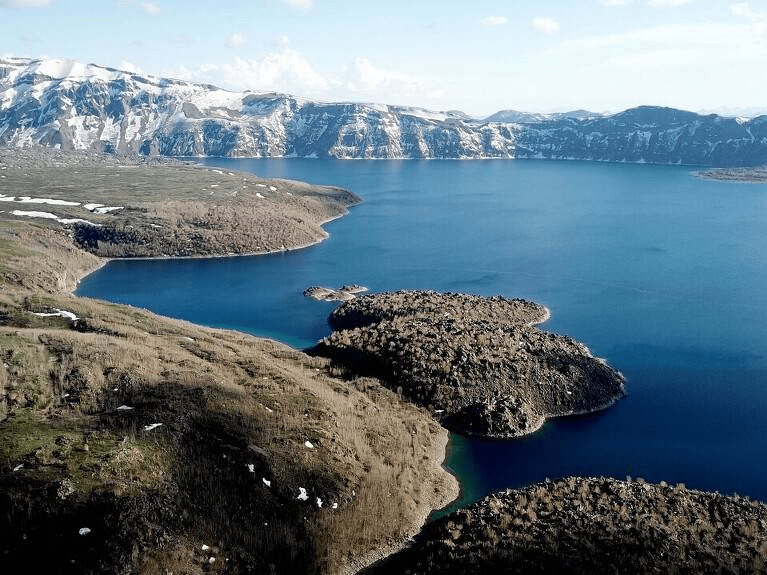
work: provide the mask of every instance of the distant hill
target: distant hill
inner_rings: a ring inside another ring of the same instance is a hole
[[[15,146],[43,145],[71,149],[173,156],[386,158],[446,158],[451,159],[510,158],[567,159],[717,166],[749,166],[767,163],[767,116],[746,120],[646,106],[607,116],[581,110],[554,114],[534,114],[505,110],[484,119],[474,119],[459,111],[439,112],[410,107],[357,103],[324,103],[277,93],[227,91],[214,86],[143,75],[74,61],[9,58],[0,59],[0,145]]]

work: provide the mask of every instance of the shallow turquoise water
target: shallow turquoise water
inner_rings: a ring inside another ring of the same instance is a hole
[[[326,226],[332,237],[318,246],[295,252],[256,257],[114,262],[82,281],[78,294],[146,307],[167,315],[276,338],[298,347],[307,347],[329,332],[325,319],[334,306],[308,300],[301,295],[306,286],[360,283],[376,291],[417,288],[530,298],[551,308],[552,319],[542,327],[577,338],[627,375],[629,396],[608,410],[593,415],[552,421],[530,438],[501,442],[455,437],[449,464],[464,484],[463,505],[497,489],[565,475],[641,476],[653,481],[685,482],[689,487],[740,493],[767,500],[767,477],[762,466],[767,457],[767,367],[767,186],[701,181],[681,167],[567,162],[501,161],[337,161],[289,159],[251,160],[211,159],[208,165],[347,187],[365,199],[349,216]]]

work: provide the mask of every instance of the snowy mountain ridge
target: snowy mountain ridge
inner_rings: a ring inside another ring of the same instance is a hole
[[[0,145],[20,147],[38,145],[109,152],[177,156],[382,158],[532,158],[719,165],[753,165],[767,162],[767,116],[746,120],[646,106],[607,116],[579,110],[560,114],[529,114],[506,109],[484,119],[474,119],[458,111],[440,112],[411,107],[348,102],[326,103],[270,92],[233,92],[209,85],[151,76],[67,60],[0,58]]]

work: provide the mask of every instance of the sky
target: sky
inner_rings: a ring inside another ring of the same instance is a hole
[[[767,112],[767,0],[747,2],[722,0],[473,0],[248,0],[204,1],[185,0],[0,0],[0,56],[69,59],[148,74],[206,83],[232,90],[275,91],[323,101],[357,101],[416,106],[436,110],[459,110],[480,118],[506,108],[537,113],[583,109],[598,112],[615,112],[638,105],[662,105],[697,111],[744,115]]]

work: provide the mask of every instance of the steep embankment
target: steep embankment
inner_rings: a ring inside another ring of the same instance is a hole
[[[264,182],[251,176],[175,165],[132,166],[101,156],[74,157],[56,152],[36,151],[21,157],[2,155],[0,194],[9,199],[0,203],[0,515],[0,553],[6,571],[74,573],[201,572],[333,573],[416,533],[431,509],[449,502],[457,493],[456,481],[440,467],[448,434],[424,412],[405,402],[373,380],[339,381],[331,376],[327,360],[310,357],[275,342],[159,317],[147,311],[69,296],[78,278],[104,261],[73,244],[83,226],[94,231],[160,228],[174,238],[173,252],[163,242],[101,239],[92,249],[99,253],[188,254],[255,251],[255,247],[295,247],[324,237],[319,222],[345,212],[347,193],[286,182]],[[221,212],[244,214],[238,226],[261,222],[263,228],[253,240],[222,218],[214,221],[234,244],[218,239],[188,213],[196,205],[204,210],[197,216],[209,222]],[[192,230],[203,237],[189,252],[183,239]],[[99,203],[119,209],[100,212],[84,203]],[[12,212],[47,212],[52,218]],[[86,218],[91,224],[65,221]]]
[[[548,318],[548,309],[532,302],[495,297],[488,298],[461,294],[403,291],[359,297],[347,302],[332,313],[330,323],[335,331],[313,348],[312,353],[332,358],[352,371],[381,378],[388,386],[417,404],[428,408],[436,418],[450,429],[493,437],[512,437],[533,433],[550,417],[588,412],[607,407],[623,394],[624,377],[602,360],[593,357],[586,347],[570,338],[541,331],[534,325]]]

